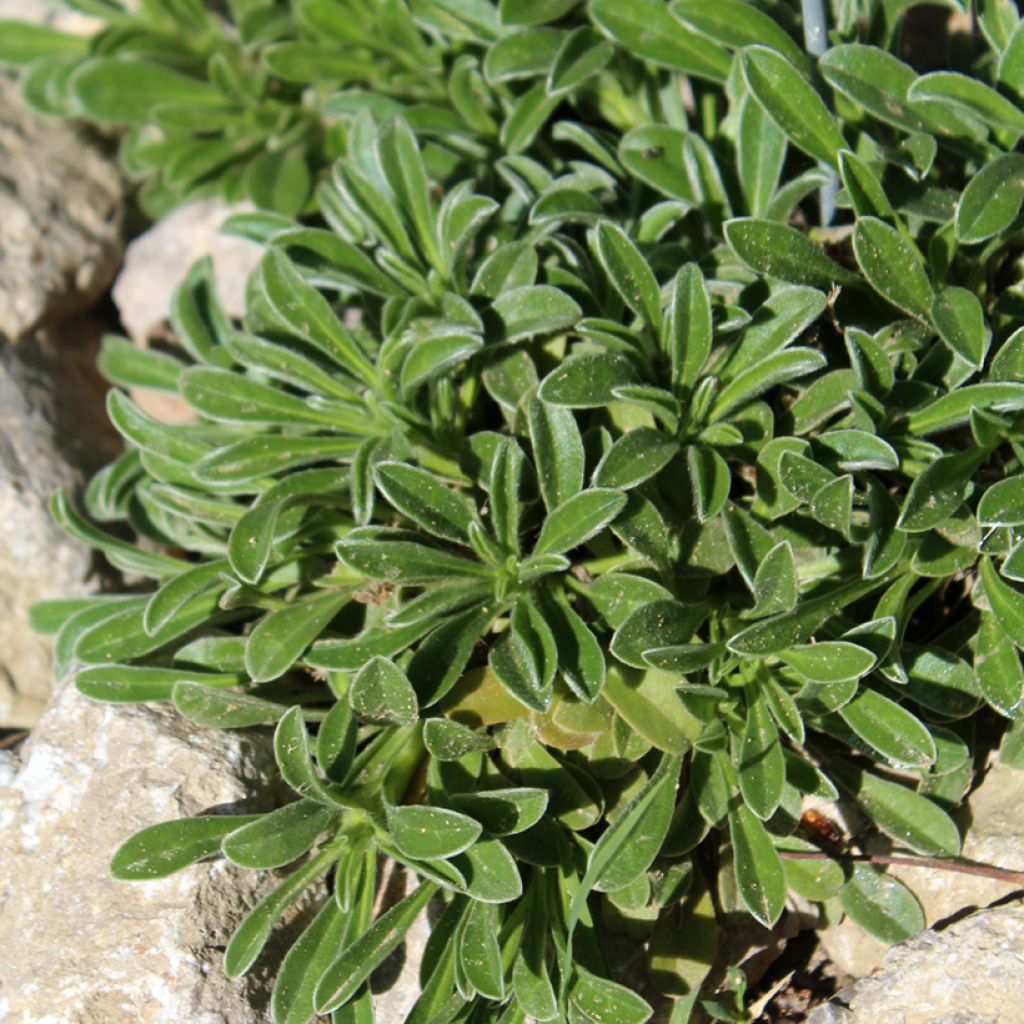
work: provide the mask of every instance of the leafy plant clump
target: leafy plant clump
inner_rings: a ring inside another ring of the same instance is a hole
[[[207,262],[195,265],[174,299],[175,352],[143,351],[109,338],[100,359],[126,452],[88,485],[83,516],[64,495],[53,501],[57,520],[146,587],[37,607],[37,626],[56,633],[57,670],[98,701],[169,701],[198,727],[273,728],[277,765],[295,800],[265,815],[210,815],[156,824],[125,842],[112,862],[118,878],[154,879],[217,853],[248,869],[292,869],[239,927],[224,956],[232,978],[254,965],[276,921],[306,888],[326,878],[331,896],[279,966],[272,1010],[276,1024],[372,1019],[368,979],[432,898],[443,908],[422,962],[423,993],[406,1022],[647,1021],[651,1006],[609,968],[608,937],[621,932],[645,943],[652,987],[674,1001],[674,1023],[698,1012],[742,1020],[742,979],[715,997],[717,922],[741,911],[772,927],[793,895],[895,942],[923,927],[921,907],[901,882],[800,825],[806,801],[848,798],[896,849],[938,860],[957,857],[962,839],[951,814],[1004,725],[1003,757],[1021,760],[1024,622],[1024,346],[1020,208],[1024,194],[1024,32],[1012,3],[981,3],[977,33],[957,39],[957,68],[920,74],[896,55],[907,4],[837,3],[828,51],[817,61],[804,54],[796,11],[729,0],[592,0],[228,3],[233,20],[195,1],[147,0],[130,16],[110,0],[75,0],[110,23],[84,50],[23,30],[38,50],[25,86],[111,121],[89,97],[134,104],[125,157],[171,199],[208,185],[293,187],[283,152],[316,191],[233,223],[267,245],[240,324],[219,309]],[[407,898],[373,919],[380,855],[405,864],[420,881]],[[148,388],[179,394],[196,415],[176,426],[153,420],[126,392]],[[137,81],[159,64],[189,86],[115,101],[112,83]],[[397,26],[432,55],[413,70],[375,56]],[[819,229],[817,191],[836,174],[836,224]],[[241,137],[253,152],[215,166],[196,154]],[[230,71],[256,90],[236,108],[224,100]],[[207,170],[168,181],[190,159]],[[196,33],[160,37],[191,17]]]

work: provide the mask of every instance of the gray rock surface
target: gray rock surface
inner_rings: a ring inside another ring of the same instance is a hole
[[[258,733],[198,730],[164,707],[119,707],[88,702],[69,686],[59,689],[24,750],[23,765],[9,786],[0,788],[0,1019],[9,1024],[256,1024],[267,1019],[268,978],[257,974],[237,983],[226,980],[221,969],[221,950],[240,918],[274,880],[265,872],[240,871],[221,861],[199,864],[161,881],[128,884],[109,878],[108,862],[117,845],[143,826],[212,809],[243,811],[266,809],[275,792],[273,759],[267,736]],[[250,803],[255,793],[264,803]]]
[[[81,314],[111,282],[122,251],[121,228],[122,181],[114,163],[66,125],[33,115],[20,104],[15,83],[0,75],[0,457],[0,726],[28,726],[36,719],[51,685],[47,642],[31,633],[27,623],[27,607],[38,598],[83,593],[93,560],[85,547],[66,538],[50,521],[47,504],[52,491],[79,483],[81,471],[93,470],[117,451],[103,412],[103,387],[93,368],[101,329]],[[14,7],[0,8],[0,13],[45,22],[56,5],[15,0]]]
[[[808,1018],[808,1024],[853,1024],[853,1015],[847,1008],[834,1004],[828,1003],[814,1009]]]
[[[961,819],[968,824],[961,856],[975,861],[1013,870],[1024,870],[1024,772],[994,761],[968,800],[967,813]],[[967,910],[985,907],[1017,890],[1019,885],[978,876],[924,868],[895,866],[887,869],[911,888],[922,904],[927,925],[933,926]],[[882,962],[888,948],[884,944],[868,935],[847,918],[819,934],[820,942],[837,968],[844,973],[856,977],[867,975]]]
[[[889,950],[878,970],[837,994],[833,1004],[813,1010],[807,1024],[997,1024],[1017,1024],[1024,1019],[1024,903],[1018,899],[971,914],[940,930],[929,930]]]
[[[109,877],[109,857],[125,838],[151,823],[212,811],[243,813],[270,809],[282,794],[267,732],[199,730],[164,706],[115,706],[86,701],[68,683],[59,688],[24,749],[19,768],[10,752],[0,752],[0,1023],[18,1024],[265,1024],[275,968],[324,895],[315,887],[278,930],[255,970],[237,983],[227,980],[222,971],[222,950],[242,917],[281,878],[277,873],[242,871],[221,860],[203,862],[158,882],[118,882]],[[437,908],[432,906],[414,923],[407,940],[372,978],[378,1022],[401,1020],[419,995],[419,964]],[[385,866],[376,913],[396,903],[415,883],[403,868]]]
[[[0,77],[0,301],[0,335],[14,340],[44,322],[50,323],[89,307],[113,279],[122,252],[121,226],[123,185],[115,164],[87,142],[70,126],[32,114],[19,102],[17,85],[10,78]]]
[[[96,468],[116,452],[117,440],[103,413],[102,384],[93,367],[100,332],[97,326],[81,323],[73,331],[65,327],[59,340],[51,333],[21,339],[16,345],[0,341],[0,725],[23,727],[34,723],[51,688],[49,641],[33,633],[28,624],[28,606],[41,598],[84,595],[93,560],[86,546],[70,539],[51,520],[47,503],[54,490],[71,487],[82,479],[74,466]]]

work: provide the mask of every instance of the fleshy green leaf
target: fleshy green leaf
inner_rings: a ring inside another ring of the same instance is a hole
[[[278,250],[271,249],[260,264],[258,277],[261,287],[261,295],[285,329],[308,341],[362,382],[374,387],[376,377],[375,370],[350,333],[337,317],[327,301],[317,290],[307,283],[291,261]]]
[[[616,820],[616,825],[622,820],[622,831],[626,837],[615,856],[606,859],[601,849],[602,839],[594,849],[591,863],[606,860],[606,865],[593,884],[596,891],[611,892],[629,885],[648,869],[659,851],[667,834],[673,813],[678,782],[677,763],[671,756],[665,755],[661,761],[666,767],[654,775],[646,786]],[[616,837],[622,840],[622,835],[616,830]]]
[[[488,903],[507,903],[519,898],[522,893],[522,881],[515,860],[502,843],[496,838],[485,838],[480,840],[463,853],[453,857],[452,863],[466,879],[466,893],[475,899]]]
[[[1024,648],[1024,594],[1001,579],[990,559],[986,557],[981,560],[979,568],[980,579],[985,589],[985,594],[992,611],[1002,628],[1018,648]]]
[[[469,848],[480,836],[482,829],[480,823],[459,812],[443,808],[420,805],[388,807],[387,814],[388,828],[399,850],[408,857],[419,859],[431,859],[451,857]]]
[[[468,983],[483,997],[496,1000],[503,1000],[505,996],[505,979],[499,937],[497,910],[493,904],[474,902],[469,909],[460,937],[459,956]]]
[[[317,980],[336,953],[339,943],[344,942],[351,929],[351,922],[356,920],[355,914],[345,914],[335,899],[327,899],[315,917],[292,946],[278,970],[271,1001],[273,1024],[307,1024],[314,1014],[313,996]]]
[[[416,693],[404,672],[386,657],[376,656],[366,662],[354,679],[348,695],[352,708],[360,718],[373,722],[392,722],[398,724],[410,724],[416,721],[418,706]]]
[[[474,519],[472,503],[465,497],[439,482],[435,475],[417,467],[395,462],[379,462],[374,468],[374,475],[378,486],[389,502],[404,515],[433,535],[444,539],[463,543],[467,543],[469,525]]]
[[[687,465],[694,502],[695,514],[698,522],[704,523],[713,518],[720,512],[728,500],[731,483],[731,474],[727,463],[713,448],[697,445],[687,447]]]
[[[281,717],[274,734],[274,754],[281,776],[287,784],[301,796],[307,796],[333,806],[334,801],[326,785],[317,772],[310,750],[310,740],[302,708],[294,705]]]
[[[1017,475],[995,482],[985,491],[978,504],[977,517],[979,526],[983,528],[1016,526],[1024,524],[1024,475]]]
[[[1024,697],[1024,669],[1012,642],[999,621],[994,614],[983,614],[975,643],[974,668],[980,690],[988,704],[1001,714],[1010,717],[1016,714]]]
[[[570,551],[592,538],[612,522],[625,506],[627,498],[621,492],[605,488],[590,488],[569,498],[551,511],[544,523],[534,549],[534,554],[559,554]]]
[[[872,652],[855,644],[844,641],[824,641],[819,643],[797,646],[780,652],[779,657],[792,668],[808,679],[823,682],[833,682],[859,678],[871,670],[877,660]]]
[[[528,598],[521,598],[516,604],[511,617],[509,629],[501,636],[490,652],[489,663],[496,677],[513,696],[532,710],[543,713],[551,706],[553,695],[552,685],[557,665],[557,649],[554,636],[540,612]]]
[[[819,246],[797,229],[774,221],[751,218],[738,218],[727,222],[724,226],[727,241],[738,257],[754,270],[792,283],[828,288],[834,283],[849,284],[856,282],[856,276],[826,255]]]
[[[679,602],[660,599],[645,601],[628,613],[619,624],[610,644],[610,652],[625,664],[640,668],[647,667],[643,656],[645,651],[665,646],[689,643],[707,613],[698,605],[685,605]]]
[[[873,216],[881,218],[894,217],[894,211],[878,177],[866,162],[848,150],[840,152],[839,162],[841,179],[857,216]]]
[[[941,338],[954,352],[976,368],[980,368],[984,360],[989,338],[981,303],[973,293],[962,288],[950,287],[936,294],[932,302],[931,318]]]
[[[785,780],[785,766],[778,732],[763,697],[759,695],[748,703],[746,722],[738,747],[738,767],[740,788],[745,804],[760,820],[768,820],[775,811],[782,797]]]
[[[119,880],[149,880],[163,878],[191,864],[217,853],[224,837],[240,827],[257,820],[259,816],[247,815],[205,815],[166,822],[143,829],[122,844],[111,859],[111,874]]]
[[[246,669],[253,680],[259,682],[273,680],[286,673],[351,598],[351,592],[346,590],[321,593],[270,612],[257,624],[248,638],[245,651]]]
[[[483,790],[473,794],[456,795],[452,798],[456,806],[483,824],[489,833],[500,836],[519,833],[530,829],[542,819],[548,806],[549,795],[546,790],[528,787]]]
[[[933,290],[919,253],[914,245],[894,228],[874,217],[858,218],[854,231],[853,244],[858,264],[875,291],[898,308],[921,320],[929,320],[933,299]]]
[[[910,87],[908,95],[912,103],[923,100],[938,101],[969,113],[994,128],[1017,133],[1024,133],[1024,112],[1015,104],[978,79],[950,71],[938,71],[920,76]]]
[[[740,0],[677,0],[672,5],[672,13],[687,25],[704,35],[730,48],[741,48],[748,45],[760,43],[777,50],[795,63],[806,62],[806,56],[790,35],[765,12]]]
[[[745,804],[741,804],[728,811],[729,830],[733,846],[733,859],[737,885],[741,899],[755,918],[766,927],[771,928],[782,913],[786,894],[786,883],[782,862],[765,827]]]
[[[1009,412],[1024,408],[1024,383],[1010,382],[994,382],[966,386],[945,394],[910,412],[907,418],[907,429],[913,433],[922,436],[935,433],[968,422],[972,410],[976,407],[992,412]]]
[[[667,5],[657,0],[633,0],[627,6],[615,0],[591,0],[589,14],[598,28],[636,57],[675,70],[720,82],[724,82],[729,70],[729,58],[725,50],[713,43],[686,31],[670,13]]]
[[[935,744],[927,727],[908,710],[882,694],[870,689],[862,689],[851,701],[838,710],[839,715],[852,730],[891,764],[899,768],[922,769],[934,763],[936,756]]]
[[[597,407],[611,403],[616,397],[614,389],[637,381],[639,376],[632,363],[625,357],[610,353],[589,353],[570,357],[543,380],[538,393],[540,399],[553,405],[581,409]]]
[[[332,820],[334,813],[318,801],[303,799],[261,816],[225,837],[220,848],[229,860],[243,867],[261,869],[276,868],[290,863],[306,853]]]
[[[207,81],[184,74],[158,62],[122,57],[94,57],[81,64],[71,78],[69,87],[82,111],[104,124],[141,124],[150,117],[154,106],[161,103],[212,107],[223,101]]]
[[[651,269],[635,244],[621,228],[608,221],[603,221],[594,231],[594,246],[600,263],[615,289],[632,312],[647,324],[652,331],[657,332],[661,322],[661,312],[659,286]]]
[[[338,557],[356,571],[372,578],[396,584],[413,585],[447,580],[454,576],[487,576],[489,571],[481,564],[417,542],[398,538],[377,539],[383,535],[376,533],[353,533],[337,546]]]
[[[829,771],[854,797],[879,828],[899,844],[926,856],[958,856],[961,844],[960,835],[954,822],[936,803],[910,789],[835,759],[830,763]]]
[[[399,117],[384,123],[379,130],[376,139],[377,157],[381,171],[404,214],[413,227],[418,246],[428,263],[438,269],[442,269],[436,243],[436,214],[430,195],[427,174],[417,141],[407,122]]]
[[[177,389],[179,377],[184,364],[173,356],[151,349],[144,349],[123,338],[107,334],[103,339],[102,346],[97,362],[97,369],[110,383],[127,388],[143,388],[174,393]]]
[[[850,878],[839,893],[840,905],[853,921],[876,938],[891,944],[906,940],[924,929],[926,922],[921,906],[909,888],[898,879],[869,864],[854,864]]]
[[[553,509],[578,493],[583,487],[585,459],[583,444],[575,418],[568,409],[550,405],[535,399],[530,403],[528,411],[528,425],[541,493],[549,510]]]
[[[318,981],[314,998],[315,1008],[318,1013],[330,1012],[344,1006],[355,994],[366,979],[401,942],[417,916],[423,910],[438,888],[434,882],[424,881],[412,892],[378,918],[368,930],[345,949],[343,953],[328,966]]]
[[[696,264],[688,263],[678,273],[672,284],[668,314],[663,324],[661,344],[670,361],[673,384],[677,387],[693,388],[710,354],[712,343],[712,316],[709,296],[703,275]]]
[[[776,50],[759,45],[748,47],[742,51],[742,70],[751,93],[794,145],[819,161],[838,168],[838,154],[845,144],[840,128],[819,95],[785,56]]]
[[[246,973],[258,957],[270,936],[273,927],[289,904],[298,898],[306,887],[328,868],[333,852],[325,849],[291,874],[256,905],[245,917],[232,935],[224,954],[224,971],[229,978],[236,979]]]
[[[644,1024],[652,1018],[653,1010],[643,997],[626,986],[591,973],[576,963],[574,967],[574,978],[569,993],[570,1020],[576,1024],[598,1024],[613,1020],[620,1024]]]
[[[276,723],[288,710],[287,705],[244,693],[214,688],[197,680],[195,675],[189,676],[176,672],[177,677],[170,695],[177,710],[190,721],[201,726],[215,728],[243,728]]]
[[[497,339],[509,342],[565,330],[574,326],[581,316],[580,306],[568,295],[562,291],[547,285],[527,285],[503,291],[493,302],[491,308],[501,324]]]
[[[956,234],[962,244],[975,244],[985,241],[1009,227],[1018,216],[1024,197],[1024,156],[1017,153],[1004,153],[994,158],[971,177],[958,202],[955,220]]]
[[[593,481],[594,487],[626,490],[635,487],[658,474],[678,452],[678,443],[661,432],[647,427],[640,427],[626,433],[615,441],[604,455],[594,471]]]

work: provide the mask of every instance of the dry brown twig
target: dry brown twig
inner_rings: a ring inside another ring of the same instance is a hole
[[[860,854],[856,853],[831,854],[820,852],[778,851],[782,859],[826,860],[865,862],[882,865],[894,865],[935,869],[974,875],[1017,884],[1024,885],[1024,870],[1012,870],[965,860],[917,857],[898,855]]]

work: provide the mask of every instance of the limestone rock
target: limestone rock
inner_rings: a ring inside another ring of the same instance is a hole
[[[850,918],[844,917],[841,921],[822,930],[817,937],[838,972],[854,977],[860,977],[868,974],[881,963],[890,947],[883,942],[870,935],[853,922]]]
[[[109,858],[120,843],[139,829],[158,822],[206,812],[247,813],[267,810],[293,795],[279,782],[268,733],[255,731],[198,730],[165,706],[121,706],[92,703],[66,684],[57,691],[26,746],[19,771],[14,755],[0,750],[0,1024],[266,1024],[273,979],[280,960],[325,897],[322,887],[314,886],[278,927],[256,969],[238,982],[227,980],[222,969],[222,949],[245,914],[280,878],[276,873],[243,871],[222,860],[203,862],[158,882],[118,882],[109,877]],[[433,923],[443,907],[436,902],[417,918],[405,941],[370,979],[378,1021],[402,1020],[419,995],[419,965]],[[382,864],[383,881],[375,910],[382,914],[416,884],[403,867]]]
[[[1009,903],[980,910],[939,930],[929,930],[889,950],[879,970],[838,993],[834,1002],[849,1009],[844,1013],[835,1004],[816,1009],[809,1017],[808,1024],[963,1024],[1015,1024],[1024,1019],[1024,903],[1019,898]]]
[[[238,870],[223,861],[199,864],[160,882],[122,883],[109,877],[108,862],[115,848],[140,827],[214,809],[239,813],[272,807],[275,773],[269,739],[261,733],[196,730],[168,708],[92,704],[64,685],[34,731],[21,768],[11,785],[0,789],[0,1014],[5,1024],[247,1024],[265,1022],[269,983],[264,974],[232,982],[223,977],[220,951],[240,919],[273,881],[267,873]]]
[[[968,813],[962,817],[967,824],[962,854],[967,859],[1013,870],[1024,870],[1024,803],[1020,800],[1024,789],[1024,772],[994,761],[968,800]],[[1018,885],[977,876],[924,868],[896,866],[887,869],[911,888],[922,904],[927,925],[933,926],[967,910],[985,907],[1015,891]],[[848,918],[821,932],[819,938],[833,963],[844,973],[857,977],[867,975],[883,961],[887,947],[864,932]]]
[[[70,539],[52,522],[47,504],[53,491],[73,486],[82,480],[75,466],[92,471],[116,453],[118,442],[103,413],[103,384],[93,368],[100,335],[99,326],[84,324],[22,339],[16,344],[0,343],[0,725],[23,727],[34,722],[52,686],[48,640],[33,634],[28,624],[28,607],[41,598],[82,595],[86,592],[93,559],[86,546]]]
[[[122,182],[115,165],[68,126],[36,116],[21,105],[14,82],[0,75],[0,341],[0,726],[27,726],[35,720],[50,688],[48,645],[28,629],[27,607],[38,598],[83,594],[93,559],[85,547],[66,538],[50,521],[47,505],[52,491],[82,482],[79,472],[97,468],[117,451],[103,413],[103,386],[92,367],[101,329],[80,315],[110,283],[121,255]],[[54,5],[20,1],[0,13],[49,23]]]
[[[832,1003],[828,1003],[814,1009],[808,1019],[808,1024],[853,1024],[854,1020],[852,1013],[846,1008]]]
[[[0,76],[0,154],[3,160],[3,174],[0,178],[0,334],[14,340],[45,321],[49,323],[89,307],[112,280],[122,252],[121,226],[123,185],[115,165],[67,125],[32,114],[20,103],[17,84]]]
[[[221,226],[228,216],[252,208],[242,205],[230,206],[218,197],[200,200],[178,207],[133,241],[127,248],[123,267],[114,286],[113,294],[123,325],[134,340],[143,343],[152,332],[159,331],[169,316],[172,294],[192,264],[201,257],[209,255],[213,258],[218,297],[229,316],[240,319],[245,311],[245,287],[248,276],[263,252],[262,247],[250,241],[220,233]]]

